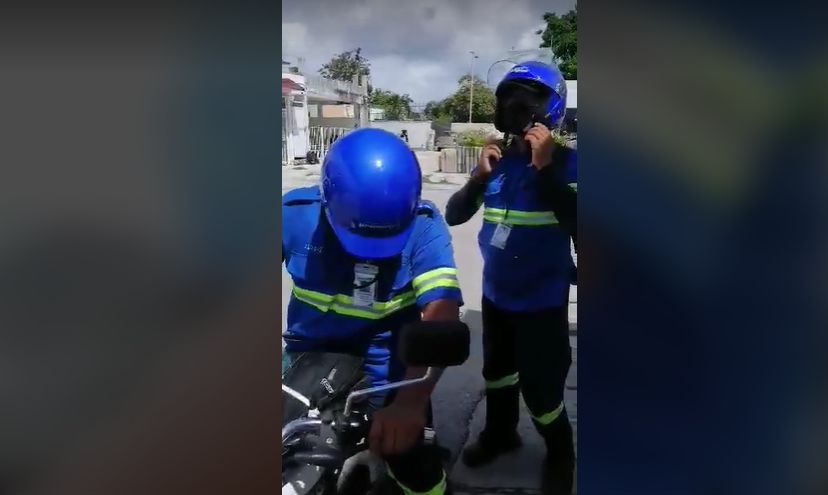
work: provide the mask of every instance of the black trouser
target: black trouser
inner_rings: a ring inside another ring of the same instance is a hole
[[[484,435],[488,440],[496,442],[498,437],[512,435],[517,427],[519,418],[519,396],[521,392],[537,429],[544,438],[550,455],[570,455],[572,439],[571,428],[563,402],[566,379],[571,362],[571,350],[568,331],[568,296],[559,308],[525,312],[506,311],[497,307],[489,300],[483,297],[482,306],[484,359],[483,374],[486,384],[486,396],[487,414]]]

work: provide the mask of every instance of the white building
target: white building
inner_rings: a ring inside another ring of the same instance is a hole
[[[304,158],[309,150],[309,117],[307,107],[306,82],[302,74],[282,72],[282,129],[283,163],[290,163],[297,158]]]
[[[567,96],[567,109],[577,109],[577,80],[566,80]]]
[[[367,78],[355,77],[353,81],[338,81],[324,78],[314,74],[303,74],[300,69],[283,61],[282,77],[283,139],[283,164],[291,164],[298,160],[304,160],[311,154],[321,161],[332,141],[352,128],[368,126],[369,120]]]
[[[564,125],[568,132],[573,133],[577,133],[577,80],[566,80],[567,94],[567,108]]]

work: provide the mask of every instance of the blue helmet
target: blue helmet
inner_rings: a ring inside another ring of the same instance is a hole
[[[367,260],[389,258],[401,253],[411,234],[420,201],[422,182],[420,167],[415,155],[402,139],[391,133],[380,129],[362,128],[351,132],[337,140],[331,147],[323,162],[321,191],[324,211],[334,233],[346,251],[354,257]]]
[[[517,64],[505,75],[498,85],[495,93],[503,115],[503,108],[511,103],[507,101],[514,93],[520,93],[520,98],[525,101],[530,100],[533,107],[532,115],[524,117],[541,122],[550,127],[558,127],[563,120],[566,110],[566,100],[567,92],[565,79],[556,66],[536,61],[531,61]],[[515,118],[514,114],[501,118],[501,125],[497,127],[504,132],[517,132],[504,119]],[[510,114],[516,113],[510,110]]]

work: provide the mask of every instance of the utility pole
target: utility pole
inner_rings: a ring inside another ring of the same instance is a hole
[[[475,60],[479,57],[473,50],[469,52],[472,55],[470,73],[470,90],[469,113],[469,118],[468,122],[472,124],[472,118],[474,87],[474,68]]]

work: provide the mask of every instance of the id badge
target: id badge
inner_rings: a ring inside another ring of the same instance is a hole
[[[376,290],[377,284],[376,280],[379,269],[376,265],[357,263],[354,269],[354,285],[353,300],[355,305],[359,307],[371,307],[376,299]]]
[[[505,249],[511,230],[511,226],[504,224],[497,224],[497,225],[491,239],[490,244],[494,247],[501,249]]]

